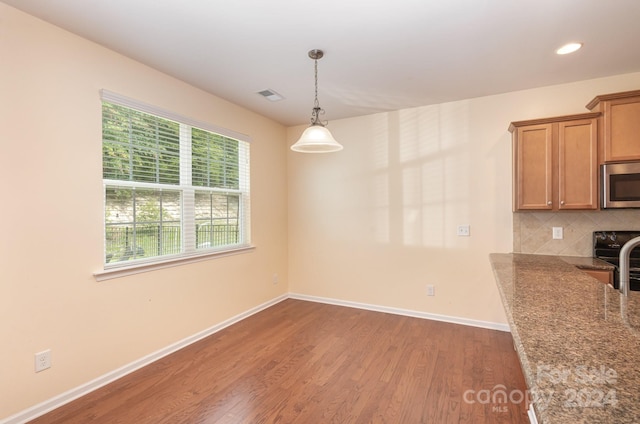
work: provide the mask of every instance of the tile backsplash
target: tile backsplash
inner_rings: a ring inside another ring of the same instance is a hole
[[[592,231],[607,230],[640,230],[640,209],[623,209],[619,210],[560,212],[513,212],[513,253],[546,254],[572,256],[592,256]],[[560,240],[552,239],[552,227],[563,227],[564,238]]]

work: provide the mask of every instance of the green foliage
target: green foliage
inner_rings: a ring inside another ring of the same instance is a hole
[[[180,129],[178,123],[124,107],[104,102],[103,107],[103,178],[113,180],[159,183],[176,185],[180,183]],[[239,145],[237,140],[196,128],[192,128],[192,185],[203,187],[235,189],[239,188],[238,162],[239,158]]]
[[[180,158],[179,153],[179,124],[168,120],[120,106],[107,103],[103,103],[103,178],[114,180],[145,182],[179,185]]]
[[[238,170],[239,150],[238,141],[216,134],[195,128],[192,128],[192,184],[195,186],[216,188],[239,189],[239,175]]]

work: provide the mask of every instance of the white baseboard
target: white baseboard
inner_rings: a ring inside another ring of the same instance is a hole
[[[293,293],[289,293],[289,298],[349,307],[374,311],[394,314],[451,323],[482,328],[510,332],[508,324],[497,323],[443,315],[403,309],[362,303],[347,301],[336,299],[305,295]]]
[[[4,419],[0,420],[0,424],[23,424],[74,400],[110,383],[185,347],[202,339],[267,308],[287,299],[289,295],[285,294],[259,305],[209,328],[159,350],[82,385]]]
[[[445,322],[502,331],[510,331],[507,324],[488,322],[403,309],[307,295],[291,293],[282,295],[191,336],[148,355],[86,383],[18,413],[7,418],[0,420],[0,424],[23,424],[108,384],[185,347],[213,334],[223,329],[288,298],[355,308]]]

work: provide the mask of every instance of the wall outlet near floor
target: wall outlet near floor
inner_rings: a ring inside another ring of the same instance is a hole
[[[427,285],[426,288],[426,292],[427,296],[435,296],[435,289],[434,285]]]
[[[464,237],[470,236],[470,226],[468,225],[459,225],[457,228],[457,236],[466,236]]]
[[[274,273],[272,277],[272,281],[273,285],[277,285],[279,282],[279,277],[277,273]]]
[[[36,373],[47,369],[51,367],[51,350],[49,349],[35,354],[35,371]]]
[[[552,238],[555,239],[563,239],[563,227],[552,227]]]

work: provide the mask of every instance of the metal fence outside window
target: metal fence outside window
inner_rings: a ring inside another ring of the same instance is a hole
[[[124,224],[106,224],[106,263],[181,253],[182,240],[181,228],[178,223],[163,223],[163,225],[157,224],[140,225]],[[196,225],[196,247],[201,248],[215,247],[239,243],[239,226],[235,224],[212,224],[208,222]]]

